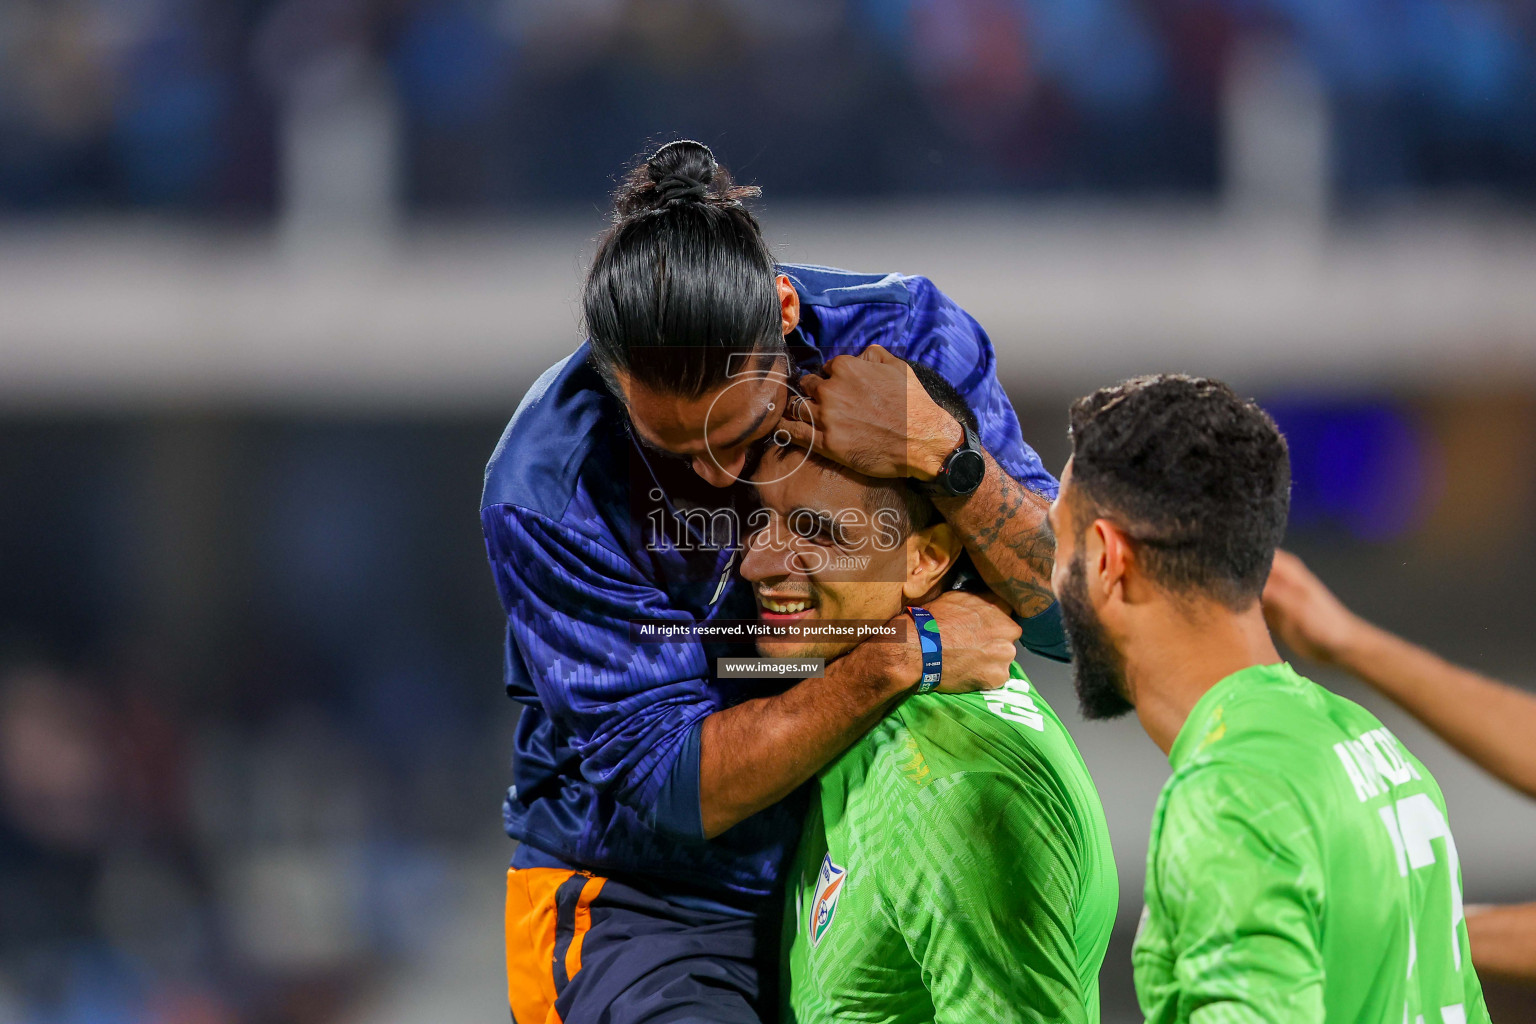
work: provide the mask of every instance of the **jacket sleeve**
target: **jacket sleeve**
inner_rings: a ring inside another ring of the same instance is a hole
[[[702,645],[692,638],[640,643],[631,638],[631,619],[693,621],[689,613],[672,607],[665,594],[612,544],[516,505],[491,505],[481,511],[487,550],[507,617],[508,659],[519,662],[547,713],[571,735],[585,780],[635,810],[654,827],[689,838],[699,838],[697,726],[718,707],[706,684],[708,669]]]
[[[1013,407],[997,377],[994,348],[987,334],[974,319],[924,277],[914,277],[907,280],[911,303],[898,340],[888,347],[901,358],[920,361],[932,367],[957,388],[978,419],[981,442],[1006,472],[1035,492],[1054,499],[1059,485],[1037,454],[1025,441]]]

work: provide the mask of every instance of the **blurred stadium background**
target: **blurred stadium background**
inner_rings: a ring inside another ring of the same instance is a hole
[[[1107,380],[1156,368],[1221,374],[1268,403],[1292,440],[1296,482],[1291,544],[1361,611],[1474,667],[1531,687],[1536,648],[1536,2],[1505,0],[0,0],[0,1021],[33,1024],[441,1024],[504,1019],[499,808],[514,711],[500,692],[500,624],[475,517],[481,466],[525,386],[580,339],[574,296],[616,172],[651,140],[696,136],[767,196],[759,208],[784,259],[929,274],[989,328],[1029,439],[1059,468],[1068,398]],[[1481,777],[1399,714],[1382,712],[1447,789],[1470,902],[1536,897],[1536,809]],[[1121,928],[1104,974],[1107,1022],[1135,1020],[1127,951],[1138,912],[1148,821],[1167,766],[1133,721],[1076,730],[1106,800],[1122,874]],[[1536,1020],[1529,995],[1497,991],[1494,1020]],[[1073,704],[1063,672],[1026,664],[1059,709]]]

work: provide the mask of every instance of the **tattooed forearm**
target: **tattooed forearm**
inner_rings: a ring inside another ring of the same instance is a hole
[[[987,454],[988,470],[980,488],[968,498],[936,497],[935,503],[941,513],[959,533],[979,572],[991,587],[1021,615],[1028,617],[1045,610],[1055,600],[1050,587],[1056,545],[1047,519],[1049,501],[1012,478]]]

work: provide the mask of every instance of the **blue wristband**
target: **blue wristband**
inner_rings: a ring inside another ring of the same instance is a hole
[[[922,675],[917,688],[917,693],[927,693],[938,686],[942,673],[942,645],[938,623],[928,611],[918,606],[910,606],[906,609],[913,620],[917,630],[922,660]]]

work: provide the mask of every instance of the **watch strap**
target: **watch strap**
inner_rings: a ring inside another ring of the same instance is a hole
[[[978,435],[967,422],[961,422],[963,435],[962,442],[945,459],[937,476],[930,486],[937,492],[954,497],[966,495],[973,491],[961,491],[953,486],[950,475],[954,460],[962,452],[974,452],[979,454],[983,450]]]

